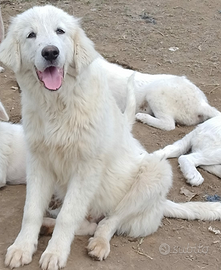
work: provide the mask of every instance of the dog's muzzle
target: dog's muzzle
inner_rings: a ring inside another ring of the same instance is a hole
[[[48,61],[47,68],[43,71],[36,70],[39,80],[44,83],[45,88],[49,90],[54,91],[58,90],[61,86],[63,81],[64,73],[64,72],[63,68],[60,68],[56,66],[55,61],[58,57],[60,52],[59,53],[59,49],[56,46],[50,45],[43,48],[41,54],[44,59],[45,59],[47,63]]]
[[[59,50],[56,46],[50,45],[45,47],[44,47],[41,53],[42,55],[45,59],[46,60],[51,62],[52,63],[59,55]]]

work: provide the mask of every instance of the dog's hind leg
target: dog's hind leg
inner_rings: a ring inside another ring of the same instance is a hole
[[[221,178],[221,164],[216,164],[218,165],[200,165],[199,167],[205,170],[210,173],[215,175],[220,178]]]
[[[155,151],[154,153],[163,158],[171,158],[178,157],[183,154],[187,153],[191,148],[191,140],[195,133],[194,130],[193,131],[184,136],[183,138],[175,142],[171,145],[168,145],[162,149]]]
[[[163,215],[165,198],[172,184],[172,172],[169,163],[165,160],[161,160],[157,157],[153,155],[149,155],[150,159],[146,160],[146,165],[141,166],[136,178],[129,191],[122,199],[113,212],[112,212],[98,224],[97,230],[95,232],[94,237],[89,240],[89,243],[87,248],[90,256],[98,260],[106,259],[110,251],[110,240],[114,233],[122,234],[125,233],[133,237],[145,236],[155,232],[158,228],[161,222]]]
[[[180,166],[181,172],[182,170],[184,177],[188,180],[186,181],[192,185],[193,185],[197,186],[203,183],[204,180],[200,173],[197,171],[196,167],[200,166],[201,165],[214,165],[218,163],[217,158],[221,156],[221,149],[219,149],[209,152],[208,150],[205,155],[203,152],[195,152],[187,155],[183,155],[179,157],[178,161]]]
[[[190,153],[192,154],[185,155],[181,155],[178,160],[179,165],[182,172],[188,183],[194,186],[197,186],[203,183],[204,180],[200,173],[197,171],[196,167],[199,166],[198,161],[198,159],[200,155],[199,153]]]
[[[153,127],[158,128],[163,130],[167,130],[167,131],[175,129],[175,122],[173,118],[168,116],[168,117],[157,118],[152,116],[148,114],[142,113],[137,113],[136,116],[136,120],[145,124],[147,124]]]
[[[76,230],[75,235],[93,235],[96,229],[97,225],[96,223],[91,223],[86,219],[84,219],[84,220],[79,228],[79,229]],[[42,226],[40,231],[40,235],[50,235],[52,234],[56,223],[56,219],[47,217],[46,216],[43,220]]]

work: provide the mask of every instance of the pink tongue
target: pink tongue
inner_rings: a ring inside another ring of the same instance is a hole
[[[51,67],[46,68],[43,72],[37,71],[39,79],[43,82],[45,87],[50,90],[57,90],[61,87],[63,78],[63,69],[62,69],[55,67],[51,66]]]

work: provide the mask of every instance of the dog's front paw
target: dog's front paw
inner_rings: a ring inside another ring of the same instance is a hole
[[[88,252],[89,256],[90,256],[96,260],[102,261],[102,260],[106,259],[110,252],[110,245],[108,240],[102,237],[93,237],[89,239],[89,243],[87,247]]]
[[[46,251],[42,254],[39,264],[40,263],[42,270],[57,270],[62,268],[65,267],[67,259],[67,257],[62,257],[62,254],[57,252],[50,253]]]
[[[22,245],[22,247],[19,247],[14,244],[8,248],[7,253],[5,259],[5,265],[11,268],[11,269],[15,268],[28,264],[32,261],[32,256],[36,248],[34,247],[32,248],[31,249],[29,245]]]

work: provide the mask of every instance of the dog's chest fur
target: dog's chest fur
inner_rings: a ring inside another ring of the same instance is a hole
[[[21,79],[22,90],[24,89],[22,97],[23,109],[23,119],[26,139],[32,155],[36,155],[52,169],[58,178],[62,181],[68,181],[62,179],[64,174],[66,179],[70,177],[73,170],[78,170],[78,165],[85,161],[92,160],[104,160],[103,153],[107,151],[102,144],[103,140],[111,140],[107,142],[106,147],[111,147],[113,137],[112,135],[115,131],[108,120],[110,116],[112,119],[114,111],[110,105],[111,93],[103,93],[106,86],[102,79],[95,80],[93,75],[88,79],[82,74],[78,80],[73,81],[73,78],[67,76],[62,88],[57,92],[50,92],[37,82],[31,91],[25,84],[25,80]],[[94,85],[96,81],[100,84]],[[93,83],[94,87],[90,87]]]

